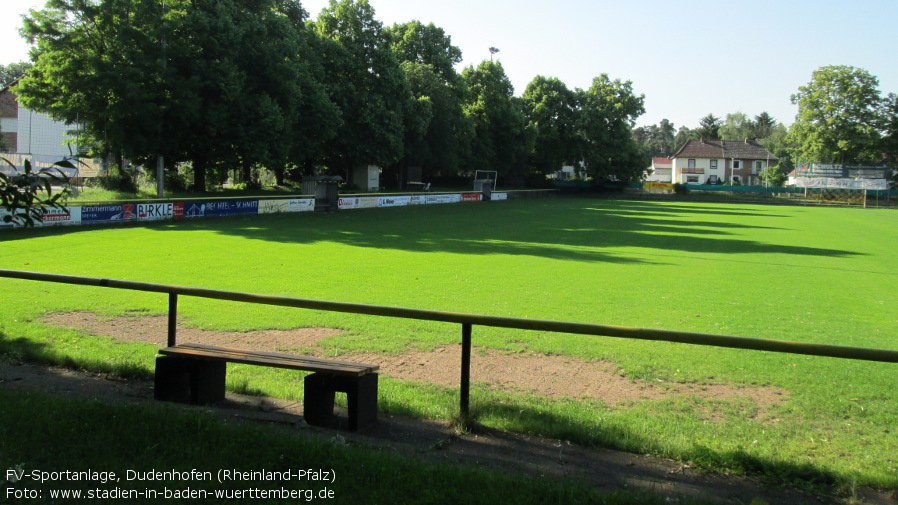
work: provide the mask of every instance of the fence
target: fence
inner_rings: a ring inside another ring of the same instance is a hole
[[[273,296],[130,281],[40,273],[0,269],[0,278],[18,279],[161,293],[168,294],[168,316],[167,345],[176,345],[178,295],[221,300],[375,316],[461,324],[460,411],[465,418],[469,415],[471,354],[473,325],[480,326],[656,341],[752,350],[882,362],[898,363],[898,350],[877,349],[709,334],[546,320],[525,319],[340,302]]]

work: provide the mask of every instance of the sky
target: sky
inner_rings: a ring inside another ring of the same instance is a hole
[[[879,79],[881,93],[898,92],[898,1],[892,0],[672,0],[542,0],[369,0],[379,21],[388,26],[416,19],[442,27],[464,54],[459,70],[490,58],[489,47],[499,48],[497,55],[519,96],[535,76],[557,77],[571,88],[589,88],[594,77],[606,73],[613,79],[632,82],[633,91],[645,96],[645,114],[637,118],[637,125],[650,125],[666,119],[679,126],[697,127],[701,117],[711,113],[719,117],[739,111],[753,117],[765,111],[787,126],[793,122],[797,109],[789,97],[810,81],[814,69],[829,65],[846,65],[863,68]],[[0,0],[0,64],[28,59],[28,46],[18,35],[22,13],[43,6],[45,0]],[[328,0],[306,0],[301,2],[313,19],[328,4]]]

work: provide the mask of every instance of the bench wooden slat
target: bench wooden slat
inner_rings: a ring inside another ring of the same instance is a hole
[[[375,372],[379,369],[378,365],[339,361],[313,357],[288,354],[216,347],[207,345],[188,343],[184,343],[162,349],[158,352],[166,355],[221,360],[238,363],[293,369],[298,369],[315,372],[322,372],[334,374],[359,376]]]

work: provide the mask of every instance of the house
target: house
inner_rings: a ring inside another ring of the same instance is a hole
[[[690,184],[715,184],[721,182],[749,185],[761,185],[761,172],[768,166],[775,163],[779,160],[755,140],[748,139],[741,141],[715,140],[703,139],[690,140],[671,157],[672,167],[672,182]]]
[[[672,182],[672,159],[665,157],[652,157],[652,165],[645,170],[647,174],[645,178],[646,181],[655,182],[664,182],[668,183]]]
[[[16,95],[12,88],[18,81],[0,90],[0,132],[2,132],[2,143],[8,152],[57,156],[61,158],[70,155],[69,148],[65,142],[71,126],[53,119],[46,114],[30,110],[19,104]]]
[[[25,159],[29,159],[34,167],[48,167],[61,160],[72,156],[68,142],[73,126],[53,119],[49,115],[28,109],[19,103],[13,88],[18,82],[18,80],[0,90],[0,152],[10,153],[2,156],[16,165],[20,170]],[[99,161],[82,159],[76,174],[80,177],[96,177],[100,169]]]

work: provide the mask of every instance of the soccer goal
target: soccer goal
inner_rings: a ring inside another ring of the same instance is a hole
[[[477,170],[474,177],[473,186],[474,191],[481,192],[486,188],[490,191],[494,191],[496,189],[497,177],[497,171]]]

